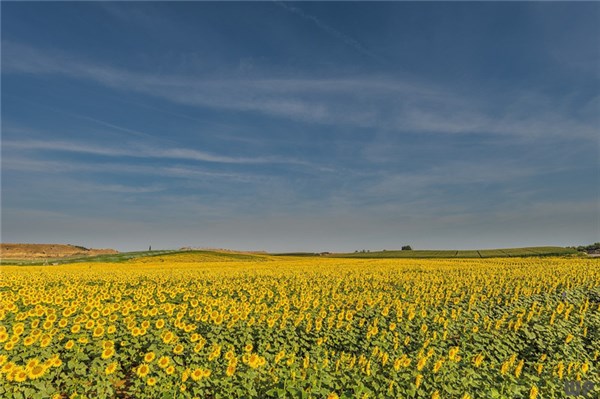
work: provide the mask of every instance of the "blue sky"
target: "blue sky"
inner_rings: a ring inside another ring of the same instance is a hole
[[[408,243],[417,248],[488,248],[517,246],[585,244],[600,240],[600,81],[600,3],[374,3],[366,2],[136,3],[69,2],[27,3],[2,2],[2,242],[66,243],[127,250],[189,246],[282,251],[340,251],[392,249]]]

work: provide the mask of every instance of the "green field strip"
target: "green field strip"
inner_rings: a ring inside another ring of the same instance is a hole
[[[499,250],[499,252],[501,252],[503,254],[508,257],[512,257],[512,254],[508,253],[507,252],[503,250]]]
[[[483,258],[506,257],[510,255],[501,250],[493,249],[486,249],[484,250],[479,250],[479,252],[482,258]]]
[[[459,250],[457,256],[457,257],[464,258],[478,258],[480,257],[478,251],[476,250]]]
[[[568,248],[556,247],[527,247],[525,248],[484,249],[482,250],[405,250],[407,251],[395,250],[366,252],[350,253],[334,253],[326,255],[330,257],[357,258],[455,258],[467,258],[520,257],[543,256],[561,256],[577,254],[577,251]]]
[[[91,262],[103,262],[112,263],[123,262],[132,259],[143,257],[149,257],[186,252],[190,251],[168,250],[156,250],[154,251],[142,251],[126,252],[114,254],[107,254],[91,256],[82,256],[62,258],[53,258],[42,260],[24,260],[2,259],[0,264],[5,265],[29,266],[50,265],[48,266],[74,263]]]

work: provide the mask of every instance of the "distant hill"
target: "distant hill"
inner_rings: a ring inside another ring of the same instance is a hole
[[[272,257],[264,253],[239,252],[230,250],[196,250],[188,248],[183,248],[179,250],[159,250],[128,252],[119,252],[112,250],[97,250],[69,245],[60,245],[61,248],[68,247],[65,251],[58,251],[52,252],[48,249],[35,244],[2,244],[3,251],[6,246],[18,245],[23,246],[35,245],[37,250],[46,250],[41,257],[26,257],[24,251],[17,252],[15,248],[11,248],[13,257],[5,257],[4,252],[0,258],[0,265],[43,265],[48,264],[55,265],[85,262],[115,263],[128,262],[132,264],[143,264],[149,262],[159,262],[180,263],[249,261],[256,262],[268,260]],[[56,257],[59,252],[63,257]],[[71,248],[77,248],[77,252]],[[47,245],[53,247],[56,245]]]
[[[113,254],[118,254],[118,251],[111,249],[91,249],[80,246],[61,244],[31,244],[9,243],[0,243],[0,259],[5,260],[31,260],[58,259],[74,257],[80,257]]]
[[[302,252],[269,254],[262,251],[258,252],[206,249],[199,250],[186,247],[178,250],[159,250],[128,252],[120,252],[110,249],[90,249],[74,245],[52,244],[0,244],[0,264],[7,265],[29,265],[60,264],[83,262],[132,262],[136,264],[142,264],[148,262],[163,262],[176,263],[249,261],[253,262],[274,260],[280,257],[291,257],[374,258],[474,258],[546,256],[586,256],[574,248],[552,247],[538,247],[471,250],[393,250],[347,253],[336,253],[324,252],[318,253]]]

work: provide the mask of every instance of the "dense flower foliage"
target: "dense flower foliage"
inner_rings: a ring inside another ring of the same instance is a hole
[[[600,263],[594,259],[552,258],[459,259],[452,260],[289,258],[250,256],[226,262],[192,253],[148,258],[122,263],[96,263],[38,267],[3,267],[0,276],[0,396],[8,398],[233,398],[301,397],[312,398],[563,398],[563,380],[586,380],[599,374],[600,322]]]

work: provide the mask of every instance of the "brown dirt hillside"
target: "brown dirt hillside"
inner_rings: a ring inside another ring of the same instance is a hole
[[[17,259],[21,260],[42,259],[51,259],[84,256],[91,256],[103,254],[115,254],[119,252],[112,249],[91,249],[79,246],[60,244],[28,244],[6,243],[0,243],[0,259]]]

